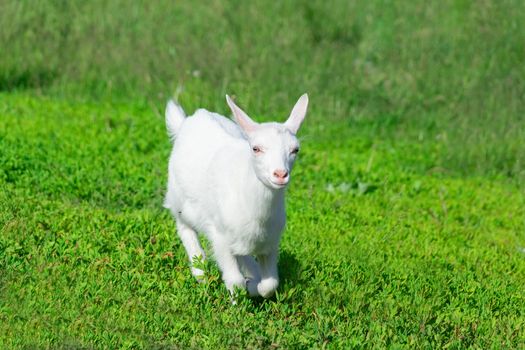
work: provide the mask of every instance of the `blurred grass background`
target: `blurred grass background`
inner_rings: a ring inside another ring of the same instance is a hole
[[[369,1],[220,1],[61,1],[1,1],[0,6],[0,90],[7,91],[30,89],[42,94],[92,100],[144,100],[162,106],[168,97],[178,92],[188,112],[199,106],[226,113],[224,93],[236,94],[243,105],[263,115],[286,114],[286,110],[301,93],[307,91],[312,99],[311,119],[347,123],[360,132],[378,137],[412,139],[416,142],[440,145],[435,168],[457,175],[481,174],[522,180],[525,176],[525,125],[524,121],[525,91],[525,2],[519,0]]]

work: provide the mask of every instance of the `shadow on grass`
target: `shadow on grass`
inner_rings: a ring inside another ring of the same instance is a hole
[[[279,265],[279,270],[281,282],[281,285],[290,284],[294,284],[298,282],[300,278],[301,269],[301,264],[297,259],[295,255],[283,249],[280,254]]]

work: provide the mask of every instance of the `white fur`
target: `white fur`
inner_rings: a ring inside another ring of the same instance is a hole
[[[295,150],[299,145],[295,135],[305,116],[309,98],[304,94],[297,102],[286,123],[256,123],[227,96],[227,100],[237,124],[218,114],[202,109],[197,110],[192,117],[186,118],[183,109],[171,101],[167,104],[166,121],[168,131],[174,142],[169,162],[168,187],[164,206],[171,211],[177,223],[177,231],[186,250],[191,263],[196,259],[205,259],[205,253],[198,240],[197,232],[204,233],[212,245],[213,253],[221,271],[223,279],[229,291],[233,293],[234,288],[247,288],[251,295],[271,296],[278,285],[277,259],[279,242],[286,219],[284,196],[296,154]],[[203,271],[192,266],[192,273],[199,281],[202,277]]]

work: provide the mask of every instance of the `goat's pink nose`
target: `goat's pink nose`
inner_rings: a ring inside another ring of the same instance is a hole
[[[288,172],[285,170],[275,170],[273,174],[276,178],[280,179],[284,179],[283,180],[288,176]]]

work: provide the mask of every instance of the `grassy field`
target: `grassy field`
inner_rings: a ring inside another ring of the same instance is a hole
[[[0,1],[0,344],[0,348],[335,348],[513,349],[525,347],[525,50],[525,1],[293,1],[128,2],[129,1]],[[302,148],[287,199],[288,223],[282,242],[280,258],[281,285],[276,296],[268,301],[241,297],[238,305],[232,306],[214,263],[207,264],[208,284],[196,284],[191,275],[171,218],[162,205],[170,144],[165,132],[163,110],[167,97],[176,95],[188,113],[200,106],[228,115],[224,94],[229,92],[257,120],[284,119],[301,93],[309,92],[312,107],[300,134]]]

